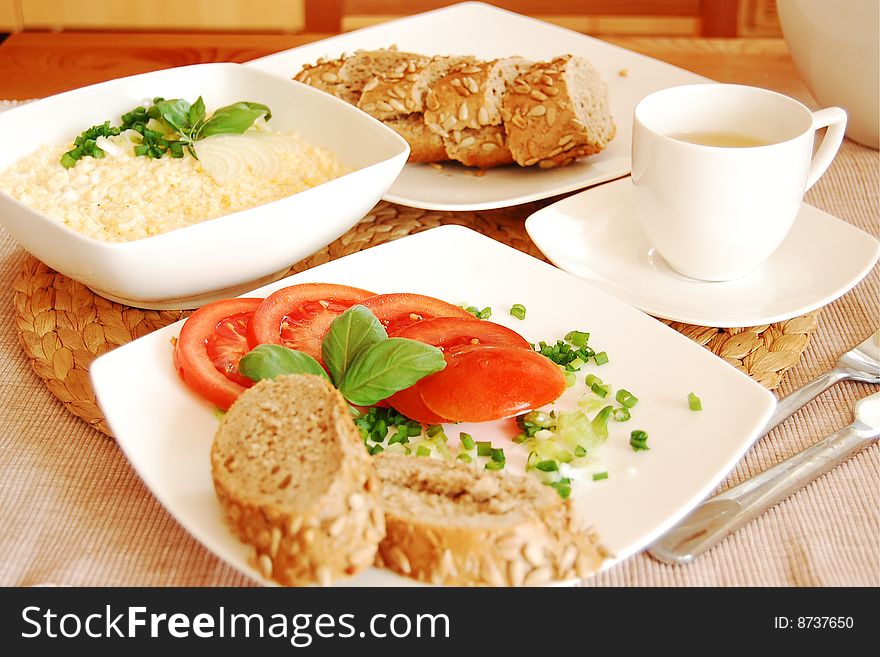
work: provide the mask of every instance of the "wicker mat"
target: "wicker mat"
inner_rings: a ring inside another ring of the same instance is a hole
[[[63,276],[32,257],[27,259],[15,282],[14,299],[19,339],[37,374],[72,413],[107,435],[111,433],[96,402],[88,374],[89,365],[99,355],[186,316],[188,311],[148,311],[117,304],[96,295],[83,285]],[[292,274],[349,254],[442,224],[464,225],[536,257],[542,257],[524,231],[523,219],[552,200],[486,212],[444,212],[419,210],[381,202],[362,220],[344,235],[323,249],[291,267]],[[768,388],[773,389],[779,384],[786,371],[798,363],[817,324],[819,310],[788,321],[748,328],[721,329],[666,322],[685,335],[741,369]]]

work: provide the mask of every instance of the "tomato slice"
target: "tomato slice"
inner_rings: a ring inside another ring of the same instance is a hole
[[[417,340],[435,346],[448,353],[457,349],[477,344],[507,346],[532,350],[529,344],[522,336],[512,330],[495,323],[477,319],[471,316],[469,318],[459,317],[440,317],[422,320],[409,325],[397,332],[396,336]],[[388,403],[399,412],[414,420],[426,424],[438,424],[450,421],[429,409],[421,398],[420,382],[387,398]]]
[[[450,421],[433,412],[422,399],[418,381],[416,384],[398,392],[393,395],[386,400],[391,407],[407,417],[423,424],[438,424],[447,423]]]
[[[439,317],[458,317],[474,319],[473,315],[460,307],[429,296],[410,293],[393,293],[376,295],[362,301],[363,305],[373,312],[386,329],[389,336],[396,336],[399,331],[412,324],[427,319]]]
[[[472,316],[467,318],[461,317],[437,317],[415,322],[397,331],[396,336],[420,341],[437,347],[446,352],[459,347],[480,344],[517,347],[531,349],[530,344],[517,332],[496,323],[478,319]]]
[[[218,301],[204,306],[193,313],[185,322],[181,330],[174,349],[174,363],[180,377],[196,394],[224,410],[228,408],[252,381],[238,372],[238,364],[242,356],[250,350],[246,336],[249,321],[263,300],[251,298],[239,298]]]
[[[531,350],[508,346],[477,345],[461,347],[445,354],[446,368],[420,381],[418,386],[423,402],[434,413],[451,421],[479,422],[505,418],[545,405],[557,399],[565,391],[565,378],[559,367],[547,358]]]
[[[322,362],[321,343],[333,320],[352,305],[374,296],[372,292],[350,286],[322,283],[307,283],[283,288],[268,296],[255,312],[248,326],[247,338],[251,348],[261,344],[281,344],[306,353]]]

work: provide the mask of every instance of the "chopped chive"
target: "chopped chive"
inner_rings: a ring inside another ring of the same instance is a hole
[[[521,444],[530,438],[527,432],[522,432],[513,437],[513,442],[517,444]]]
[[[441,433],[443,433],[443,429],[442,425],[436,424],[438,425],[429,425],[425,434],[429,437],[433,437]]]
[[[702,411],[702,406],[700,398],[696,396],[692,391],[687,396],[689,408],[692,411]]]
[[[485,470],[501,470],[505,467],[505,462],[489,461],[485,465]]]
[[[588,454],[587,453],[586,449],[582,446],[581,445],[577,445],[574,450],[574,453],[576,457],[584,457]]]
[[[480,313],[480,309],[478,307],[474,306],[468,306],[464,309],[468,312],[476,316]]]
[[[477,451],[478,456],[491,456],[492,449],[491,442],[485,441],[476,441]]]
[[[620,407],[613,410],[613,419],[618,422],[623,422],[627,421],[631,419],[631,415],[629,411],[626,407]]]
[[[215,418],[219,421],[223,420],[225,416],[227,411],[223,411],[225,410],[219,408],[215,408],[214,410],[214,414]]]
[[[409,442],[409,436],[406,428],[402,427],[397,429],[399,430],[389,439],[388,443],[389,445],[397,443],[405,443]]]
[[[606,471],[604,472],[594,473],[592,476],[592,480],[595,481],[603,480],[608,478],[608,472]]]
[[[524,320],[526,316],[526,308],[521,304],[514,304],[510,309],[509,314],[520,320]]]
[[[608,392],[608,388],[601,384],[597,382],[591,385],[590,388],[593,393],[603,398],[607,396]]]
[[[573,345],[577,347],[584,347],[587,343],[590,337],[590,333],[573,330],[566,335],[565,339]]]
[[[644,430],[635,430],[631,432],[630,444],[634,451],[646,451],[650,449],[647,445],[648,435]]]
[[[379,444],[375,444],[369,448],[369,451],[370,455],[374,455],[383,452],[384,450],[383,446]]]
[[[491,307],[485,307],[476,314],[476,318],[484,320],[492,316],[492,311]]]
[[[506,462],[506,458],[504,452],[502,448],[491,448],[491,460],[502,464]]]
[[[472,463],[473,459],[468,453],[464,452],[457,454],[457,459],[466,463]]]
[[[585,380],[586,385],[591,388],[594,383],[602,384],[602,380],[594,374],[587,374]]]
[[[470,434],[464,432],[460,432],[460,442],[464,449],[469,450],[473,450],[476,444],[474,440]]]
[[[558,463],[554,460],[545,460],[537,463],[533,466],[537,469],[544,472],[553,472],[558,471]]]
[[[605,364],[609,362],[609,357],[605,351],[602,351],[595,354],[594,358],[597,365],[601,365]]]
[[[557,484],[553,486],[562,499],[566,499],[570,496],[571,492],[571,488],[570,484]]]
[[[620,389],[616,394],[615,398],[620,404],[626,408],[631,408],[637,404],[638,398],[633,395],[628,391],[624,389]]]
[[[431,450],[424,445],[419,445],[415,454],[420,457],[425,457],[430,456]]]

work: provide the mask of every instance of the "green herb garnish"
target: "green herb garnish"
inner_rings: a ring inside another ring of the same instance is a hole
[[[604,472],[594,473],[592,476],[592,480],[595,481],[603,480],[608,478],[608,473],[609,472],[605,471]]]
[[[521,304],[514,304],[510,309],[509,314],[514,317],[520,320],[524,320],[526,316],[526,308]]]
[[[96,138],[116,136],[127,130],[132,130],[141,134],[141,143],[134,146],[135,155],[159,159],[168,153],[175,158],[183,157],[185,148],[193,157],[197,157],[192,145],[197,141],[216,134],[244,134],[260,116],[271,119],[271,110],[264,104],[242,101],[218,109],[207,119],[204,102],[201,96],[192,105],[184,99],[166,100],[160,97],[155,98],[149,107],[140,106],[122,115],[120,127],[111,126],[109,120],[100,125],[89,128],[76,138],[72,149],[62,155],[61,164],[66,168],[72,168],[84,155],[102,159],[106,153],[97,145]],[[155,130],[147,127],[151,119],[158,123],[165,131]]]
[[[634,451],[645,451],[650,449],[647,445],[648,435],[644,430],[635,430],[631,432],[630,444]]]
[[[402,338],[388,338],[375,316],[363,306],[353,306],[336,318],[322,344],[322,354],[331,371],[332,381],[348,401],[359,406],[371,406],[399,391],[409,387],[419,380],[444,368],[445,362],[442,352],[435,347],[413,340]],[[319,363],[307,354],[278,345],[260,345],[244,356],[239,364],[239,372],[252,379],[273,378],[281,374],[315,374],[329,378]]]
[[[687,396],[689,408],[692,411],[702,411],[702,406],[700,398],[696,396],[692,391]]]

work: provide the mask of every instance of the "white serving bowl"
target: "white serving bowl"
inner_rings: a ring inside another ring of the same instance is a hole
[[[276,130],[292,130],[309,143],[333,151],[353,172],[283,199],[159,235],[128,242],[109,243],[82,235],[0,192],[0,220],[13,237],[29,252],[58,272],[83,283],[105,298],[142,308],[194,308],[216,298],[241,293],[284,273],[289,266],[338,238],[368,212],[398,176],[408,157],[409,145],[393,131],[347,103],[314,88],[232,62],[181,67],[122,78],[59,94],[0,113],[0,170],[30,154],[42,144],[69,144],[83,130],[108,119],[118,121],[120,115],[154,96],[194,100],[201,94],[209,110],[241,100],[266,103],[273,113],[269,126]]]
[[[848,112],[847,137],[876,149],[880,144],[880,24],[880,2],[876,0],[847,0],[843,2],[832,2],[828,0],[779,0],[777,4],[781,26],[795,64],[821,106],[841,106]]]

